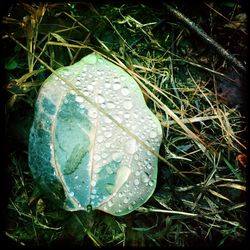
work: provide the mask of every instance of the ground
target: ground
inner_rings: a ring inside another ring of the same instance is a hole
[[[165,6],[160,3],[156,5],[139,3],[129,3],[105,2],[99,5],[92,1],[81,3],[28,4],[22,3],[14,4],[8,8],[2,18],[2,42],[4,74],[3,85],[5,105],[5,132],[4,161],[5,171],[2,183],[5,191],[3,235],[10,244],[18,246],[90,245],[97,246],[185,246],[240,246],[246,239],[246,146],[245,71],[217,51],[180,19],[170,14]],[[99,211],[85,212],[69,212],[57,207],[38,187],[31,174],[28,164],[28,139],[34,113],[34,104],[43,81],[57,68],[75,63],[92,51],[96,51],[111,59],[126,70],[137,82],[140,86],[148,106],[160,121],[164,134],[159,155],[157,185],[153,194],[145,204],[128,215],[117,217]],[[194,5],[171,0],[170,5],[192,21],[210,37],[216,41],[244,66],[246,60],[247,38],[245,5],[231,1],[214,1],[204,2]]]

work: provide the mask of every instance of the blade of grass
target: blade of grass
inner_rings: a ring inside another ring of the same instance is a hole
[[[222,158],[228,167],[237,179],[242,180],[241,176],[239,175],[233,165],[223,156],[222,157]]]

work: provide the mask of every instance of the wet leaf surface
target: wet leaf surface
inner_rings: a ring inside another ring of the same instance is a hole
[[[60,76],[70,81],[70,86],[55,75],[51,75],[45,82],[40,91],[36,105],[36,111],[33,125],[31,129],[29,144],[29,162],[33,175],[38,181],[44,190],[58,201],[58,192],[64,192],[65,201],[61,201],[66,209],[72,211],[98,209],[119,216],[129,213],[144,203],[152,194],[156,186],[157,170],[157,157],[139,142],[143,141],[152,151],[158,152],[162,137],[162,130],[159,122],[152,112],[147,107],[140,89],[136,82],[127,73],[117,66],[96,54],[90,54],[74,65],[62,68],[57,71]],[[124,127],[135,135],[135,139],[123,129]],[[109,114],[118,124],[114,123],[105,113]],[[89,100],[95,100],[91,104]]]

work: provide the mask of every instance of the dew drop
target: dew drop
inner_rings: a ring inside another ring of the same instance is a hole
[[[119,116],[115,116],[113,117],[118,123],[122,123],[122,118]]]
[[[77,86],[81,85],[81,82],[80,81],[76,81],[75,85]]]
[[[132,130],[136,130],[136,125],[132,125],[131,128]]]
[[[116,76],[114,76],[113,80],[115,83],[119,82],[119,78],[116,74]]]
[[[97,62],[98,60],[98,63],[103,63],[104,62],[103,58],[98,58]]]
[[[125,197],[123,201],[126,205],[127,204],[129,200],[126,196],[126,199]]]
[[[137,179],[134,180],[134,185],[138,186],[140,183],[141,182]]]
[[[110,119],[106,116],[104,118],[104,122],[108,124],[112,123],[112,120]]]
[[[124,116],[124,118],[129,119],[130,118],[130,114],[129,113],[125,113]]]
[[[110,175],[114,173],[111,167],[107,166],[106,169],[107,173]]]
[[[97,118],[98,114],[97,110],[94,109],[90,109],[88,113],[91,118]]]
[[[130,101],[125,101],[123,104],[124,109],[128,110],[132,109],[133,105],[134,104]]]
[[[100,76],[103,75],[103,72],[99,70],[97,70],[96,75]]]
[[[94,90],[94,86],[90,84],[87,86],[87,88],[89,91],[93,91]]]
[[[80,112],[82,113],[80,114],[85,114],[85,111],[83,110],[85,108],[85,105],[84,104],[80,104],[80,108],[82,109]]]
[[[138,118],[138,114],[135,112],[134,111],[133,115],[136,120]]]
[[[109,206],[107,207],[112,207],[113,206],[113,202],[111,201],[109,201],[107,205]]]
[[[106,80],[104,84],[104,86],[107,90],[108,89],[111,87],[111,83],[110,82]]]
[[[89,96],[90,94],[88,90],[86,88],[85,90],[84,88],[83,93],[85,96]]]
[[[106,104],[107,108],[111,109],[115,108],[115,104],[111,101],[108,101]]]
[[[76,96],[75,99],[76,102],[83,103],[84,99],[84,98],[80,96]]]
[[[89,203],[89,205],[87,205],[87,212],[91,212],[92,211],[92,207]]]
[[[154,131],[150,131],[150,135],[149,133],[150,138],[152,138],[152,139],[157,137],[157,133]]]
[[[104,138],[102,135],[98,135],[97,138],[97,142],[99,143],[103,142]]]
[[[114,185],[110,183],[107,183],[105,186],[106,191],[110,194],[112,194],[114,189]]]
[[[96,174],[100,173],[101,169],[102,168],[97,167],[99,168],[95,168],[94,173]]]
[[[121,86],[120,82],[114,82],[113,86],[113,90],[115,90],[115,91],[120,89],[121,87]]]
[[[104,134],[105,137],[108,138],[112,137],[112,132],[110,131],[105,131]]]
[[[149,175],[145,172],[143,172],[141,176],[141,179],[143,183],[148,183],[150,180]]]
[[[152,169],[152,165],[149,163],[148,162],[147,167],[148,169]]]
[[[132,139],[128,140],[125,144],[125,151],[129,154],[134,154],[137,150],[137,145],[136,140]]]
[[[140,159],[139,158],[138,154],[136,154],[135,153],[134,158],[136,161]]]
[[[74,195],[74,192],[70,192],[69,195],[71,197],[75,196]]]
[[[104,153],[101,154],[101,158],[104,159],[108,157],[108,154],[104,152]]]
[[[127,96],[129,93],[129,89],[127,87],[123,87],[121,90],[121,93],[123,96]]]
[[[139,176],[140,175],[140,171],[137,170],[135,173],[136,176]]]
[[[148,185],[149,183],[149,186],[153,186],[154,185],[153,181],[149,181]]]
[[[95,154],[94,156],[94,160],[97,161],[101,160],[101,158],[99,154]]]
[[[100,94],[99,93],[96,97],[96,102],[100,104],[104,103],[105,102],[105,98]]]
[[[96,181],[94,180],[91,181],[91,185],[92,187],[96,186]]]
[[[128,207],[128,210],[132,210],[133,208],[130,204]]]
[[[114,152],[111,157],[112,159],[113,160],[117,162],[121,162],[122,158],[122,154],[119,152]]]

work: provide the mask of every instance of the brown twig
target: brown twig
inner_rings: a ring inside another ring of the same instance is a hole
[[[175,9],[171,6],[165,3],[162,4],[167,8],[168,12],[181,21],[186,25],[193,31],[201,37],[206,43],[210,45],[222,56],[229,62],[239,69],[244,72],[246,72],[246,68],[245,67],[240,61],[227,51],[219,44],[213,39],[203,30],[199,27],[192,21],[186,17],[181,13],[177,10]]]

